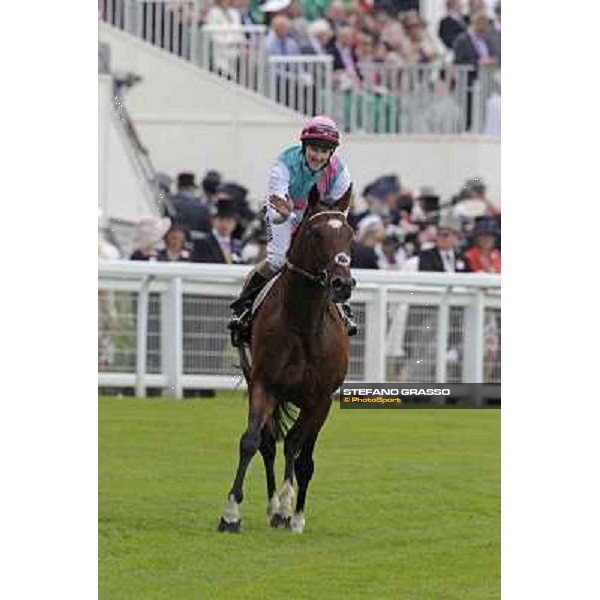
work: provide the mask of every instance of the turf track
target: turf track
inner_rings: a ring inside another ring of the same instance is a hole
[[[242,511],[244,532],[240,535],[218,534],[215,529],[237,462],[238,439],[245,422],[246,402],[241,393],[221,393],[217,398],[188,401],[99,399],[99,590],[101,599],[239,599],[286,598],[291,600],[318,599],[486,600],[500,597],[500,412],[496,410],[341,410],[335,404],[315,450],[315,474],[308,494],[305,532],[301,536],[269,528],[265,519],[266,497],[262,461],[258,455],[249,468]],[[278,446],[277,481],[282,473],[281,450]]]

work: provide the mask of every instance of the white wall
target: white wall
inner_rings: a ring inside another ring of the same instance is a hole
[[[227,82],[159,49],[101,23],[100,40],[110,43],[113,70],[134,71],[144,78],[128,95],[127,104],[138,126],[143,142],[150,150],[156,168],[173,175],[182,170],[192,170],[200,179],[206,170],[213,168],[249,187],[253,199],[261,198],[265,190],[268,165],[277,154],[296,139],[303,121],[296,113]],[[500,204],[500,140],[474,136],[407,136],[346,135],[343,141],[343,154],[347,160],[359,191],[371,180],[382,174],[395,173],[413,190],[422,185],[433,185],[444,198],[453,195],[468,177],[481,176],[488,182],[492,198]]]

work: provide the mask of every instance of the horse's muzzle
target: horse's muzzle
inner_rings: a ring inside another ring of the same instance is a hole
[[[337,303],[346,301],[350,298],[352,290],[356,282],[352,277],[348,277],[334,276],[331,281],[331,294],[333,301]]]

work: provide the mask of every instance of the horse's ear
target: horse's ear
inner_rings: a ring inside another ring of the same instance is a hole
[[[348,188],[344,194],[336,204],[335,208],[345,213],[346,213],[350,205],[353,196],[352,193],[352,184],[350,184]]]
[[[311,189],[308,196],[308,202],[307,207],[308,211],[312,213],[318,208],[321,201],[320,192],[316,183]]]

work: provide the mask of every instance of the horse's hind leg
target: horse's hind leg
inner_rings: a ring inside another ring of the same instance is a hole
[[[265,468],[267,491],[267,499],[268,503],[267,510],[267,516],[270,522],[273,515],[279,508],[279,502],[276,490],[274,467],[276,452],[276,442],[275,435],[268,420],[261,432],[261,443],[259,449],[262,456]]]
[[[243,485],[247,468],[260,446],[261,440],[261,431],[265,423],[273,412],[275,405],[275,400],[264,388],[260,382],[256,382],[250,388],[250,404],[247,429],[240,438],[238,467],[234,481],[228,497],[228,501],[218,527],[219,531],[239,532],[241,528],[241,521],[239,506],[243,500]]]

